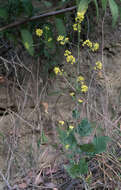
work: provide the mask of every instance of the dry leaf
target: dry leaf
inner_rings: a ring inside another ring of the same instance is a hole
[[[24,183],[22,183],[17,186],[21,189],[23,189],[27,188],[27,184],[23,182]]]
[[[42,106],[43,105],[45,113],[48,113],[48,103],[46,102],[41,102]]]
[[[0,83],[3,83],[5,81],[4,77],[0,76]]]
[[[38,185],[44,182],[43,178],[41,176],[41,172],[36,176],[34,184],[37,185]]]
[[[103,75],[102,71],[99,71],[98,73],[98,77],[101,79],[105,78],[103,76]]]

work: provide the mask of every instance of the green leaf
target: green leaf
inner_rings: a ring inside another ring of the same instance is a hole
[[[0,8],[0,17],[6,20],[8,17],[8,13],[6,8]]]
[[[99,17],[99,10],[97,0],[93,0],[96,7],[96,8],[97,20]]]
[[[41,143],[44,144],[46,144],[48,141],[48,139],[43,130],[42,132],[41,139]]]
[[[119,12],[120,18],[121,20],[121,7],[119,7]]]
[[[95,137],[93,141],[94,147],[95,145],[95,149],[94,153],[98,154],[103,152],[106,151],[106,146],[107,144],[110,140],[110,138],[106,136],[97,136],[99,137]]]
[[[48,53],[52,54],[54,52],[55,48],[56,48],[53,34],[52,30],[52,26],[48,24],[46,24],[44,28],[43,33],[45,41],[44,42],[48,50]]]
[[[21,0],[25,13],[29,16],[32,16],[33,8],[33,6],[31,0]]]
[[[81,123],[78,124],[76,131],[76,134],[77,132],[79,136],[80,134],[80,137],[84,137],[90,135],[93,130],[93,128],[92,128],[90,123],[89,123],[87,119],[83,119],[81,122]]]
[[[55,20],[56,27],[58,34],[58,35],[62,35],[66,36],[66,30],[65,25],[63,19],[63,18],[56,17]]]
[[[77,143],[75,137],[73,133],[73,132],[74,131],[70,132],[67,136],[65,143],[70,145],[70,147],[71,149],[76,147]]]
[[[78,119],[80,116],[80,112],[76,109],[72,111],[72,116],[74,119]]]
[[[91,144],[84,144],[79,146],[82,151],[85,152],[94,152],[95,151],[95,147],[94,144],[90,143]]]
[[[62,129],[58,127],[57,129],[61,143],[64,145],[67,137],[67,133]]]
[[[27,29],[23,29],[19,32],[21,32],[21,35],[24,46],[32,57],[34,54],[33,41],[32,35]]]
[[[45,1],[43,1],[44,4],[47,8],[52,7],[52,3],[48,1],[43,0]]]
[[[112,20],[113,18],[112,23],[113,28],[114,27],[118,18],[119,14],[118,11],[118,7],[115,1],[113,0],[109,0],[109,4],[112,16]]]
[[[89,0],[81,0],[78,5],[78,9],[77,12],[81,12],[85,11],[85,13],[88,8]]]
[[[72,178],[77,178],[84,174],[86,174],[88,171],[88,166],[85,160],[86,159],[81,159],[78,164],[76,164],[73,162],[71,162],[69,166],[64,166],[67,171]]]
[[[109,1],[105,0],[101,0],[102,5],[102,9],[105,11],[106,11],[107,3]]]

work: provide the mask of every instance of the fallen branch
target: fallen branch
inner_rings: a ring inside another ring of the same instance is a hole
[[[54,11],[38,15],[39,16],[34,16],[30,18],[25,19],[20,21],[17,21],[13,23],[7,25],[0,28],[0,32],[10,28],[17,27],[18,26],[26,23],[29,22],[40,19],[41,18],[52,16],[60,14],[71,11],[77,8],[77,6],[72,6],[74,7],[71,7],[63,9],[56,11]]]

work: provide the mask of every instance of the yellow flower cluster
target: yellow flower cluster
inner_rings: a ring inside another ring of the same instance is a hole
[[[77,81],[77,82],[81,82],[84,81],[84,77],[80,76],[78,76]]]
[[[64,55],[66,58],[67,63],[72,63],[70,64],[74,65],[72,64],[76,62],[75,58],[71,53],[69,50],[66,50],[64,54]]]
[[[76,22],[80,24],[81,24],[81,23],[84,19],[84,17],[85,11],[81,11],[83,12],[77,12],[77,17],[75,19]]]
[[[37,29],[36,30],[36,35],[39,37],[41,37],[43,33],[43,30],[39,28]]]
[[[51,30],[50,29],[48,26],[45,26],[46,31],[47,30]]]
[[[73,24],[73,30],[76,31],[78,30],[78,26],[75,22],[75,24]]]
[[[85,10],[81,12],[77,12],[77,15],[75,19],[75,24],[73,24],[73,29],[74,31],[78,31],[81,32],[81,24],[84,19],[84,15],[86,11],[87,10]]]
[[[57,75],[60,74],[58,75],[62,75],[62,72],[59,67],[55,67],[54,69],[54,73]]]
[[[73,130],[74,128],[73,124],[72,126],[71,124],[69,127],[70,130]]]
[[[48,42],[51,42],[52,40],[52,38],[50,36],[48,39]]]
[[[68,150],[70,146],[68,143],[66,146],[65,144],[65,149]]]
[[[81,32],[81,24],[84,19],[84,15],[86,11],[85,10],[81,12],[77,12],[77,15],[75,19],[75,24],[73,24],[73,29],[74,31],[78,31]]]
[[[73,97],[75,94],[74,92],[71,92],[70,95],[71,96]]]
[[[60,119],[59,124],[63,126],[64,125],[64,121],[62,119],[61,121]]]
[[[89,48],[92,48],[92,44],[93,45],[91,41],[89,39],[85,41],[84,41],[82,45],[83,46],[87,45]]]
[[[98,50],[99,48],[99,43],[93,43],[88,39],[89,40],[84,41],[82,45],[84,47],[86,45],[94,52]]]
[[[93,52],[98,50],[99,48],[99,43],[93,43],[92,52],[93,50]]]
[[[67,37],[65,37],[61,35],[59,35],[57,39],[58,43],[59,41],[61,45],[65,45],[69,40],[69,38]]]
[[[78,99],[78,102],[81,103],[84,101],[82,99]]]
[[[79,77],[78,75],[77,82],[80,82],[81,84],[81,92],[87,92],[88,90],[88,89],[87,85],[84,84],[84,80],[85,80],[83,76],[80,75]],[[78,102],[81,103],[84,101],[80,99],[79,98]]]
[[[97,65],[93,68],[96,70],[97,69],[101,70],[102,68],[102,63],[99,61],[98,61],[94,64]]]
[[[86,85],[82,85],[81,88],[81,92],[82,92],[86,93],[88,90],[88,86]]]

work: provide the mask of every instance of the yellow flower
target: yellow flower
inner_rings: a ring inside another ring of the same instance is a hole
[[[69,128],[69,129],[73,130],[74,126],[70,125]]]
[[[64,125],[64,121],[60,120],[59,123],[59,124],[63,126]]]
[[[65,42],[63,41],[60,42],[61,45],[65,45]]]
[[[57,39],[57,41],[59,41],[61,45],[65,45],[65,42],[66,44],[69,40],[69,38],[67,37],[65,37],[61,35],[59,35]]]
[[[69,41],[69,38],[67,36],[64,41],[65,41],[65,43]]]
[[[36,28],[36,35],[40,37],[41,35],[42,37],[43,31],[43,30],[38,28],[37,30]]]
[[[52,40],[51,36],[49,39],[48,37],[48,42],[51,42]]]
[[[57,41],[62,41],[64,38],[64,36],[60,35],[59,35],[57,39]]]
[[[84,19],[85,10],[81,12],[77,12],[77,17],[75,19],[76,22],[81,23]]]
[[[84,85],[82,85],[81,88],[81,92],[87,92],[88,90],[88,86]]]
[[[76,31],[78,30],[78,28],[77,24],[73,24],[73,30]]]
[[[77,82],[82,81],[84,81],[84,77],[80,76],[77,78]]]
[[[101,70],[102,68],[102,63],[99,61],[98,61],[94,64],[97,65],[93,68],[96,70],[97,69]]]
[[[73,97],[75,94],[74,92],[71,92],[70,95],[71,96]]]
[[[54,71],[56,75],[61,73],[61,72],[59,67],[55,67],[54,70]]]
[[[45,26],[46,31],[47,30],[51,30],[50,29],[48,26]]]
[[[68,143],[66,146],[65,144],[65,149],[68,150],[70,146]]]
[[[69,63],[70,61],[71,64],[75,63],[75,57],[73,55],[69,55],[66,57],[66,61]]]
[[[87,40],[83,42],[82,46],[88,45],[87,46],[90,48],[92,48],[92,42],[89,40]]]
[[[72,55],[70,54],[72,53],[68,50],[65,50],[64,56]]]
[[[81,103],[84,101],[82,99],[78,99],[78,102]]]
[[[93,52],[98,50],[99,48],[99,43],[94,43],[92,49]]]

